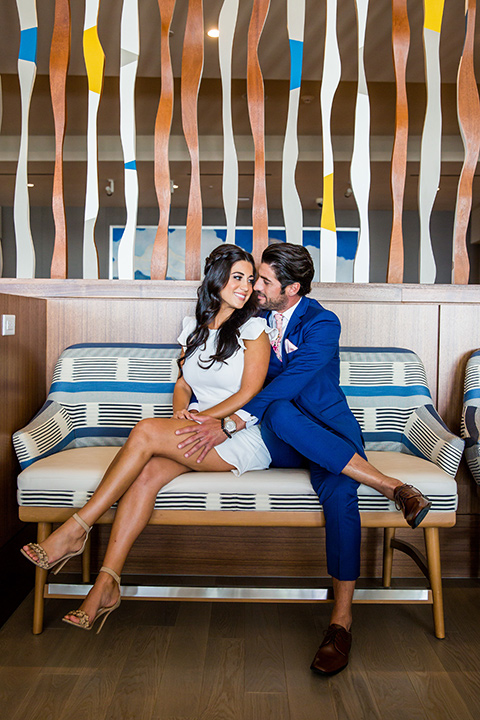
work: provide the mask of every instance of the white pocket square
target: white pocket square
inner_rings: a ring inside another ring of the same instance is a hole
[[[286,339],[285,342],[285,349],[286,353],[289,353],[294,351],[298,349],[298,347],[293,344],[289,339]]]

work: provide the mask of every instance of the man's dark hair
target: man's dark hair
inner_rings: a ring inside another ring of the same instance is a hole
[[[315,273],[313,261],[309,253],[303,246],[286,243],[278,242],[270,245],[263,251],[262,258],[262,262],[271,266],[275,273],[277,280],[281,283],[282,294],[286,287],[296,282],[300,283],[300,288],[298,294],[301,296],[308,294],[311,289],[311,283]]]

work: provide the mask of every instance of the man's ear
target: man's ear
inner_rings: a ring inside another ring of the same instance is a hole
[[[296,282],[295,282],[291,284],[287,286],[286,286],[285,290],[286,294],[290,297],[292,297],[295,295],[297,295],[300,289],[300,283]]]

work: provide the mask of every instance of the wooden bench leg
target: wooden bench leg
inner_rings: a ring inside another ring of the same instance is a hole
[[[391,543],[395,536],[395,528],[390,528],[384,528],[384,537],[383,560],[383,574],[382,579],[383,587],[389,588],[391,584],[393,557],[393,550]]]
[[[424,528],[425,541],[431,588],[433,595],[433,613],[435,634],[437,638],[441,639],[445,638],[444,614],[440,556],[439,537],[439,529],[434,527]]]
[[[91,562],[91,535],[89,535],[86,544],[84,551],[82,555],[82,580],[85,584],[90,582]]]
[[[35,574],[34,606],[33,621],[33,634],[40,634],[43,629],[44,601],[44,590],[47,578],[48,571],[37,567]],[[51,534],[52,528],[52,523],[39,522],[37,526],[37,542],[41,543]]]

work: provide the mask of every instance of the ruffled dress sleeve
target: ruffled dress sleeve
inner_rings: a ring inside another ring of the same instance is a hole
[[[240,331],[239,342],[242,349],[246,349],[243,340],[255,340],[260,336],[262,332],[266,333],[270,341],[276,337],[278,333],[278,330],[270,327],[264,318],[256,317],[251,318],[240,327]]]
[[[180,334],[177,339],[177,340],[181,346],[186,347],[186,343],[187,339],[190,334],[194,329],[196,325],[196,321],[194,317],[188,316],[183,319],[183,323],[182,330]]]

